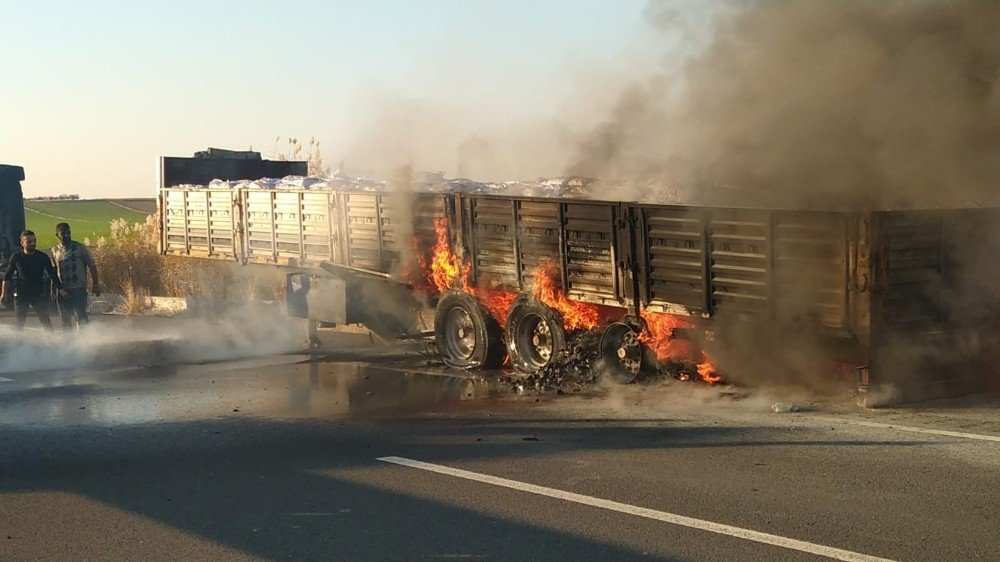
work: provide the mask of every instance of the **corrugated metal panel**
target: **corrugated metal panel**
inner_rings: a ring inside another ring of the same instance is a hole
[[[662,307],[677,305],[696,311],[705,310],[705,270],[704,255],[706,243],[704,214],[687,209],[651,207],[644,209],[641,224],[644,229],[641,240],[645,240],[644,254],[648,276],[648,300],[650,305]]]
[[[381,242],[381,251],[377,271],[390,271],[393,264],[398,263],[402,252],[411,247],[413,234],[412,225],[400,220],[397,215],[409,212],[412,202],[407,195],[381,194],[376,197],[378,208],[378,235]]]
[[[718,313],[762,313],[769,311],[771,300],[770,271],[771,252],[770,233],[770,214],[765,211],[739,210],[717,210],[712,212],[709,224],[711,292],[713,310]]]
[[[566,203],[564,209],[567,296],[572,299],[608,304],[617,302],[619,295],[615,270],[613,206],[605,204]]]
[[[773,215],[774,259],[773,268],[775,312],[777,317],[782,319],[810,317],[820,326],[835,330],[844,330],[848,328],[847,289],[847,215],[840,213],[808,213],[780,212]]]
[[[436,241],[435,221],[440,218],[448,217],[448,200],[446,195],[439,195],[421,194],[416,197],[413,207],[413,232],[416,239],[416,244],[424,251],[431,251]]]
[[[302,221],[301,194],[296,192],[287,192],[275,191],[273,195],[273,207],[275,230],[275,248],[279,262],[289,259],[302,259]]]
[[[246,250],[247,257],[252,260],[257,260],[268,262],[276,259],[274,233],[275,228],[273,212],[273,192],[262,190],[246,190],[244,194],[244,206]]]
[[[885,245],[885,290],[882,302],[882,320],[888,326],[905,324],[912,328],[936,323],[941,317],[941,300],[943,261],[943,212],[895,212],[883,214],[882,233]]]
[[[345,193],[344,198],[346,242],[349,266],[376,271],[380,271],[382,267],[381,250],[381,242],[379,223],[379,209],[377,196],[373,194]]]
[[[378,196],[380,227],[379,234],[382,242],[380,263],[382,271],[389,272],[393,270],[404,256],[413,256],[414,252],[423,254],[425,258],[429,258],[436,239],[435,220],[440,217],[446,217],[446,196],[435,194],[384,194]]]
[[[164,252],[169,253],[228,259],[235,259],[234,238],[234,192],[230,190],[208,190],[164,189],[163,193],[164,235]]]
[[[186,241],[187,237],[187,226],[185,212],[186,191],[178,189],[163,190],[162,206],[164,237],[164,252],[169,253],[187,253]]]
[[[948,212],[944,216],[944,284],[948,292],[948,312],[952,319],[959,321],[978,320],[994,308],[1000,298],[1000,290],[996,283],[996,260],[1000,253],[1000,212],[996,209],[968,209]]]
[[[519,275],[522,287],[530,287],[533,281],[533,274],[543,265],[554,267],[559,271],[560,263],[560,254],[561,228],[559,202],[516,201],[517,211],[517,244],[520,268]]]
[[[473,198],[467,201],[470,207],[471,250],[477,280],[481,281],[485,278],[506,288],[513,289],[518,288],[517,261],[514,245],[513,200],[482,198]]]
[[[280,191],[243,189],[246,250],[247,259],[255,262],[281,264],[304,264],[338,260],[338,234],[336,217],[331,212],[332,193],[317,191]]]
[[[339,248],[339,223],[337,214],[334,210],[334,202],[335,194],[328,192],[309,191],[301,193],[302,245],[303,243],[302,257],[306,262],[313,263],[328,261],[335,263],[340,263]]]

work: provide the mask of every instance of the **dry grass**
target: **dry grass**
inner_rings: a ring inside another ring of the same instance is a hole
[[[124,299],[123,312],[131,315],[140,314],[152,307],[148,290],[144,288],[139,284],[129,281],[123,288],[122,294]]]
[[[99,239],[93,244],[85,241],[92,250],[106,290],[123,295],[126,302],[126,313],[137,313],[149,308],[149,296],[204,298],[212,300],[245,302],[254,301],[282,301],[284,297],[284,276],[277,268],[255,267],[243,267],[233,262],[158,255],[158,229],[155,216],[149,216],[145,223],[131,224],[123,220],[112,221],[110,235]]]

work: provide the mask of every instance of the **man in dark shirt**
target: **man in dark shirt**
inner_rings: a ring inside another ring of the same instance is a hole
[[[49,257],[43,253],[36,251],[36,237],[32,231],[26,230],[21,233],[20,241],[22,250],[10,258],[0,291],[0,301],[7,296],[12,277],[16,274],[18,280],[14,283],[15,327],[18,331],[24,327],[29,307],[34,309],[43,327],[49,331],[53,330],[48,313],[49,295],[45,285],[43,273],[48,273],[49,277],[58,289],[61,296],[66,296]]]

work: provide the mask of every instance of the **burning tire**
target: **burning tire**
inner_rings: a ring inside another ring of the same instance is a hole
[[[566,348],[566,337],[562,317],[553,309],[533,299],[521,296],[512,306],[506,322],[507,350],[513,367],[520,372],[530,374],[537,372],[551,362],[554,357]]]
[[[601,339],[600,348],[601,353],[598,366],[602,374],[607,374],[617,382],[624,384],[634,381],[639,374],[643,363],[643,351],[638,334],[634,328],[625,323],[617,322],[609,326],[605,331]]]
[[[451,367],[465,369],[483,368],[488,369],[501,367],[504,356],[503,341],[499,324],[482,306],[474,297],[459,291],[450,291],[443,295],[436,308],[434,325],[435,339],[437,347],[444,363]]]

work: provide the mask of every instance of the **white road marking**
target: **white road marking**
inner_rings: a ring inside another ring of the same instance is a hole
[[[851,424],[869,427],[892,429],[902,431],[954,437],[987,441],[1000,442],[1000,436],[959,432],[916,427],[865,421],[843,418],[836,418],[820,417],[810,416],[813,419]]]
[[[517,481],[405,458],[391,456],[377,458],[376,460],[508,488],[646,518],[748,540],[844,561],[880,562],[892,562],[891,560],[770,534],[632,505]]]
[[[13,379],[2,377],[0,377],[0,382],[15,382],[15,380]]]

